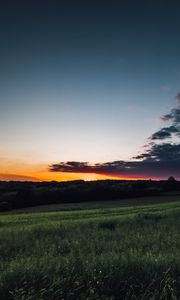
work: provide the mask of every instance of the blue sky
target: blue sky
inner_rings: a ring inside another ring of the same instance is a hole
[[[1,39],[0,62],[0,136],[1,142],[0,157],[3,173],[19,172],[24,174],[20,167],[26,164],[34,166],[43,165],[44,167],[60,161],[86,161],[93,163],[121,160],[128,160],[144,150],[140,147],[147,142],[147,138],[163,126],[160,116],[169,112],[177,104],[174,98],[180,89],[180,42],[179,35],[180,21],[179,17],[180,9],[178,2],[162,1],[129,1],[117,3],[117,1],[90,2],[86,3],[69,1],[65,4],[55,1],[31,1],[27,4],[23,1],[2,3],[0,9],[0,35]]]

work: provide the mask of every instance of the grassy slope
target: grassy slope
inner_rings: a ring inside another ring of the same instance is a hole
[[[31,300],[50,299],[140,299],[180,299],[180,202],[175,202],[141,206],[99,209],[67,212],[47,212],[23,214],[5,215],[0,217],[0,254],[1,258],[0,267],[0,290],[1,300],[18,299]]]
[[[76,203],[68,203],[52,204],[35,206],[17,209],[12,210],[11,213],[21,213],[26,212],[24,213],[35,212],[55,211],[76,210],[96,209],[101,208],[108,208],[126,206],[131,206],[147,204],[153,204],[169,202],[176,201],[180,200],[180,193],[176,192],[177,193],[165,193],[164,195],[160,196],[156,196],[129,198],[117,200],[95,201],[88,202],[88,201]],[[10,212],[6,212],[2,213],[1,211],[1,214],[7,214]]]

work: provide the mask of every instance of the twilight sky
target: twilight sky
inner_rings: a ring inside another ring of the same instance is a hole
[[[180,179],[180,39],[180,2],[167,0],[145,1],[130,0],[122,1],[43,1],[39,0],[19,1],[7,0],[0,4],[0,156],[0,180],[53,180],[117,178],[167,178],[170,174]]]

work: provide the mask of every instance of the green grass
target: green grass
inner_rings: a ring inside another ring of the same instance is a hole
[[[130,207],[110,208],[63,212],[40,212],[24,214],[2,215],[0,219],[0,300],[14,299],[29,300],[50,300],[71,299],[78,300],[118,299],[159,300],[180,299],[180,202],[176,202]]]

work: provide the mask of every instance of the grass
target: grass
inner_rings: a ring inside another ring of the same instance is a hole
[[[0,300],[42,300],[83,299],[96,300],[100,299],[107,300],[124,299],[153,300],[180,299],[180,201],[147,205],[74,211],[58,212],[40,212],[24,214],[2,215],[0,219]]]

